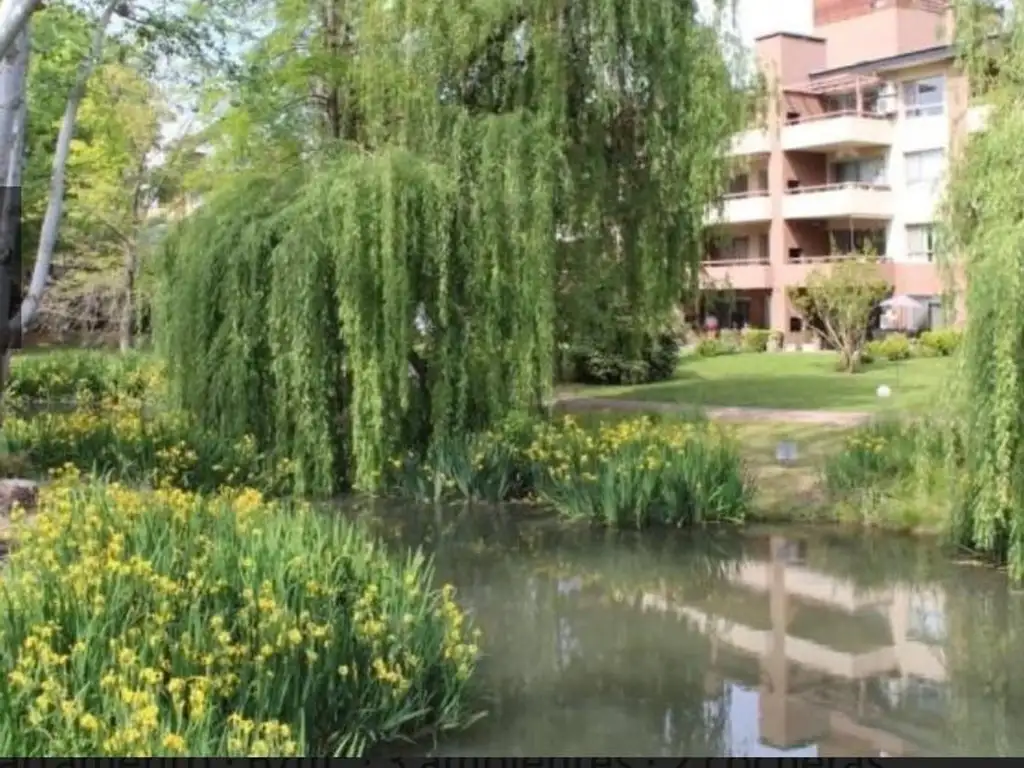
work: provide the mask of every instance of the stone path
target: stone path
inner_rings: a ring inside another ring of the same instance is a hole
[[[867,423],[873,418],[871,413],[861,412],[775,409],[752,407],[733,407],[697,406],[675,403],[582,397],[563,396],[554,398],[554,402],[560,409],[570,412],[588,412],[598,410],[608,410],[628,412],[653,412],[665,414],[700,412],[714,420],[741,422],[762,421],[842,427],[852,427]]]

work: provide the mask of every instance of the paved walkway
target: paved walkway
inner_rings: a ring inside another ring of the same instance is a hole
[[[581,397],[563,396],[555,398],[554,403],[563,410],[573,412],[585,412],[599,410],[608,410],[630,412],[655,412],[664,414],[701,412],[709,418],[717,420],[746,422],[757,421],[780,422],[842,427],[857,426],[869,422],[873,415],[867,412],[773,409],[753,407],[732,407],[698,406],[676,403]]]

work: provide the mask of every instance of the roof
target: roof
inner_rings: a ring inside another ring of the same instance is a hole
[[[775,37],[785,37],[819,43],[825,43],[826,39],[823,37],[805,34],[782,31],[778,31],[759,36],[755,38],[755,42],[766,40]]]
[[[809,74],[811,79],[847,74],[866,74],[906,68],[939,62],[954,58],[956,54],[956,48],[949,44],[941,45],[881,58],[871,59],[840,67],[818,70]]]

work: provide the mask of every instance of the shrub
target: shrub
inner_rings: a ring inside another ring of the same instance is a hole
[[[733,329],[726,329],[719,332],[718,341],[727,354],[741,351],[743,348],[743,341],[741,332]]]
[[[694,349],[694,354],[700,357],[715,357],[720,355],[732,353],[734,350],[720,340],[713,337],[703,337],[697,344]]]
[[[940,462],[945,454],[941,435],[943,428],[929,422],[914,422],[895,420],[886,420],[858,429],[846,439],[842,449],[827,461],[825,467],[825,478],[828,491],[837,496],[883,483],[893,482],[910,474],[921,457]]]
[[[33,524],[14,523],[15,546],[0,588],[0,750],[18,755],[250,756],[357,753],[374,743],[468,722],[464,693],[478,656],[473,633],[448,588],[434,590],[430,565],[418,554],[396,563],[357,526],[306,509],[268,505],[251,489],[205,498],[174,490],[140,493],[117,486],[76,485],[74,473],[41,493],[41,514]]]
[[[14,403],[23,402],[65,400],[88,400],[154,397],[162,391],[163,381],[162,368],[151,356],[136,352],[117,354],[99,350],[56,350],[45,352],[15,355],[12,360],[10,375],[4,393],[5,398]]]
[[[541,465],[538,495],[569,518],[581,518],[615,527],[635,526],[640,529],[656,522],[680,527],[712,521],[742,521],[751,497],[736,444],[712,426],[689,423],[657,424],[643,417],[587,431],[569,420],[543,428],[529,450],[529,456]]]
[[[569,350],[571,379],[582,383],[604,385],[632,385],[667,380],[673,376],[678,365],[680,349],[677,339],[669,332],[647,337],[636,355],[630,354],[624,346],[609,348],[594,346],[575,346]]]
[[[94,472],[127,482],[174,486],[188,490],[212,490],[224,485],[252,485],[268,493],[286,493],[292,491],[293,477],[290,463],[258,452],[254,440],[247,438],[229,443],[181,412],[146,409],[140,402],[106,401],[96,405],[77,406],[74,410],[37,413],[28,417],[8,415],[0,429],[0,440],[10,453],[18,456],[38,474],[70,463],[83,472]]]
[[[456,498],[501,501],[529,498],[549,503],[569,518],[584,518],[611,526],[662,524],[681,526],[710,520],[741,520],[747,507],[750,491],[736,445],[713,426],[682,422],[658,424],[646,418],[626,420],[613,425],[582,427],[569,417],[552,423],[518,421],[494,432],[468,438],[463,444],[446,446],[447,454],[418,460],[414,455],[396,458],[388,485],[392,491],[432,500]]]
[[[956,329],[949,328],[926,331],[920,335],[920,344],[924,347],[932,349],[941,356],[948,356],[953,354],[958,347],[962,338],[962,332]]]
[[[896,333],[887,336],[883,339],[870,342],[867,346],[868,353],[874,359],[884,359],[890,361],[897,361],[909,359],[911,355],[911,345],[909,340],[904,334]]]
[[[743,349],[749,352],[761,353],[767,351],[769,340],[771,336],[771,332],[765,329],[748,328],[742,334]]]
[[[911,353],[912,357],[919,358],[933,358],[941,356],[939,352],[934,346],[924,344],[919,341],[912,345]]]

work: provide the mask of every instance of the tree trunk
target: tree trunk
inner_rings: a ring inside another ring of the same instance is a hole
[[[5,0],[0,6],[0,56],[5,56],[21,33],[26,29],[31,14],[42,4],[40,0]]]
[[[0,181],[3,185],[0,206],[0,426],[3,422],[2,405],[10,367],[10,349],[18,345],[18,339],[12,337],[8,327],[9,318],[19,309],[16,299],[20,294],[22,263],[20,249],[21,187],[27,107],[25,94],[29,48],[28,24],[23,27],[0,65]]]
[[[55,150],[48,202],[42,225],[36,259],[29,289],[23,300],[18,317],[12,318],[11,330],[17,332],[27,327],[38,311],[49,274],[52,255],[56,243],[64,196],[66,164],[74,131],[78,108],[85,93],[88,80],[101,57],[107,28],[116,7],[122,0],[109,0],[97,22],[89,52],[80,65],[75,81],[70,91]]]
[[[135,315],[135,306],[134,295],[138,256],[137,242],[126,243],[124,264],[121,312],[119,328],[119,346],[122,353],[129,351],[132,347]]]

